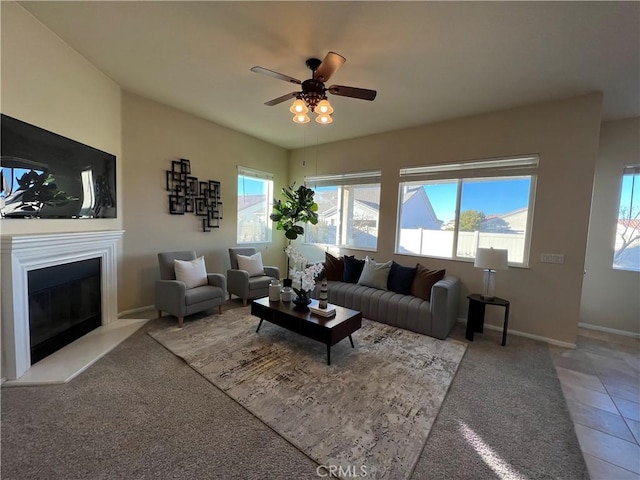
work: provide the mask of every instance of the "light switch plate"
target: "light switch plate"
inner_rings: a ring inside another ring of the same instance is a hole
[[[564,254],[548,253],[542,253],[540,259],[541,263],[546,263],[563,264],[564,262]]]

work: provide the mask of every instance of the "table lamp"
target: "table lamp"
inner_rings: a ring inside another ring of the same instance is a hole
[[[484,248],[477,248],[474,266],[475,267],[484,269],[483,289],[482,297],[487,300],[491,300],[494,298],[495,282],[495,274],[496,270],[504,270],[508,268],[508,250],[504,249]]]

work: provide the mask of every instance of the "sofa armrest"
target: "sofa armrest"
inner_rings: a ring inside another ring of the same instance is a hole
[[[207,273],[208,284],[212,286],[215,286],[220,288],[224,291],[226,291],[226,279],[224,275],[216,273]]]
[[[248,298],[249,294],[249,274],[247,270],[228,269],[227,272],[227,291],[239,297],[244,299]]]
[[[432,336],[441,339],[446,338],[457,321],[459,303],[460,287],[460,281],[458,277],[451,275],[446,275],[444,278],[433,285],[431,295],[430,305],[432,325]]]
[[[266,275],[272,277],[276,279],[280,279],[280,271],[279,267],[271,266],[263,266]]]
[[[155,286],[155,303],[156,309],[170,313],[176,316],[184,316],[186,312],[185,296],[186,286],[184,282],[176,280],[157,280]]]

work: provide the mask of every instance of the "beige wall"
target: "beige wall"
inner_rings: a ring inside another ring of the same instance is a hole
[[[117,155],[118,186],[122,180],[121,142],[121,110],[120,88],[16,3],[2,1],[0,5],[1,11],[1,109],[2,113],[99,149]],[[19,219],[1,219],[0,226],[3,234],[67,232],[76,231],[115,230],[122,228],[122,191],[118,190],[118,219],[39,220]]]
[[[401,255],[394,255],[398,186],[398,167],[406,166],[537,153],[540,158],[529,268],[514,268],[498,272],[496,293],[511,301],[510,329],[534,336],[571,344],[575,342],[580,302],[593,175],[597,154],[602,98],[599,93],[571,99],[535,105],[345,141],[292,151],[290,170],[292,180],[302,181],[305,175],[376,169],[382,169],[380,235],[375,259],[381,261],[392,258],[404,265],[413,265],[418,261],[430,267],[443,268],[462,279],[463,286],[460,302],[460,317],[466,317],[467,306],[466,295],[481,290],[482,274],[472,263]],[[543,253],[564,253],[566,262],[562,265],[542,263],[538,260]],[[487,322],[501,326],[502,308],[487,313]],[[363,257],[367,252],[342,250]],[[318,158],[310,162],[303,166],[303,158]],[[339,128],[338,118],[330,128]]]
[[[229,266],[228,247],[236,245],[237,201],[237,165],[274,173],[275,192],[279,191],[287,182],[287,151],[257,139],[223,127],[170,107],[124,92],[122,107],[124,172],[122,186],[124,198],[124,261],[119,289],[119,311],[127,311],[154,304],[154,281],[159,278],[157,252],[192,249],[204,257],[209,271],[225,273]],[[207,233],[202,232],[200,217],[193,214],[171,215],[168,208],[168,193],[165,189],[165,171],[171,168],[171,161],[183,158],[191,160],[192,174],[202,180],[216,180],[221,182],[224,217],[219,228]],[[272,244],[254,244],[262,253],[265,264],[284,266],[284,242],[282,232],[274,232]]]
[[[274,172],[277,191],[291,179],[301,180],[303,175],[375,168],[383,170],[380,242],[376,258],[393,258],[407,266],[419,260],[430,266],[445,268],[463,279],[463,294],[480,290],[481,274],[470,263],[394,255],[398,166],[533,153],[541,156],[529,269],[513,268],[498,275],[498,294],[512,301],[511,328],[531,335],[573,343],[578,320],[593,173],[597,150],[601,104],[601,95],[592,95],[435,124],[291,152],[131,94],[121,94],[120,88],[14,2],[2,2],[2,60],[1,111],[9,115],[114,154],[118,157],[118,219],[108,220],[1,220],[2,233],[26,233],[125,229],[123,263],[120,268],[119,311],[125,311],[153,304],[153,282],[157,276],[156,252],[177,249],[194,249],[205,256],[210,270],[224,272],[228,266],[227,246],[235,244],[236,212],[236,165],[241,165]],[[195,176],[222,181],[225,216],[220,229],[207,233],[201,232],[195,215],[169,216],[163,177],[171,159],[190,158]],[[267,263],[284,264],[282,236],[275,232],[273,245],[260,247]],[[566,262],[562,266],[538,262],[541,252],[565,253]],[[488,314],[489,321],[499,325],[499,311]],[[466,315],[466,300],[461,295],[461,316]],[[338,120],[329,128],[340,128]],[[321,128],[312,124],[303,128]]]
[[[586,261],[586,268],[580,313],[580,322],[600,328],[640,335],[640,273],[613,269],[612,265],[614,248],[615,232],[622,173],[625,165],[637,163],[640,157],[640,117],[604,123],[602,127],[598,161],[596,165]]]

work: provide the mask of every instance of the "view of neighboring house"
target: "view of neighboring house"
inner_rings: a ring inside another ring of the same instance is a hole
[[[413,187],[405,187],[403,193],[402,204],[401,229],[413,229],[420,228],[432,230],[440,230],[443,225],[443,221],[438,219],[430,201],[422,185]]]
[[[503,214],[489,215],[481,222],[479,230],[482,232],[509,233],[524,233],[527,225],[527,207]]]
[[[265,204],[267,201],[266,195],[261,194],[238,195],[238,219],[237,224],[238,238],[245,242],[259,241],[260,239],[265,238],[265,233],[268,227],[268,223],[269,219],[265,217]]]

